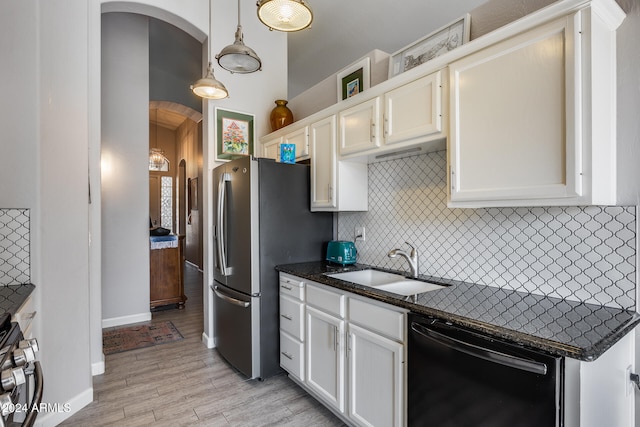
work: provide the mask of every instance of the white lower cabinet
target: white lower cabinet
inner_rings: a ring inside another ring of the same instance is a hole
[[[306,352],[306,368],[307,376],[305,384],[327,403],[341,413],[344,413],[345,406],[344,391],[345,386],[344,331],[344,321],[307,305],[306,310],[307,331]]]
[[[403,426],[403,404],[402,400],[404,384],[404,348],[403,343],[392,340],[350,323],[348,333],[347,355],[349,376],[349,418],[359,425],[364,426]]]
[[[281,273],[281,284],[284,276],[293,283],[304,283],[304,332],[299,340],[292,339],[291,334],[283,329],[283,322],[281,318],[281,354],[286,353],[288,357],[281,357],[281,365],[301,385],[350,425],[365,426],[404,426],[406,422],[405,386],[406,382],[405,356],[406,330],[406,312],[399,308],[350,293]],[[291,315],[290,291],[285,296],[281,285],[281,309],[287,317],[296,317]],[[302,367],[295,351],[304,352]]]

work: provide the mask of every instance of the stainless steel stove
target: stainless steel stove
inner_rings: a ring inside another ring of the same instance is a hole
[[[10,314],[3,314],[0,319],[0,427],[9,426],[32,426],[40,410],[40,406],[42,402],[43,380],[42,370],[40,364],[35,358],[38,351],[38,344],[35,338],[25,339],[17,322],[11,322]]]

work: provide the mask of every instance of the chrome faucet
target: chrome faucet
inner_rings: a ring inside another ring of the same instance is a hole
[[[413,278],[417,278],[418,274],[419,262],[417,249],[407,242],[405,242],[411,249],[410,254],[400,249],[396,248],[389,251],[388,256],[390,258],[394,258],[399,255],[407,259],[409,263],[411,274]]]

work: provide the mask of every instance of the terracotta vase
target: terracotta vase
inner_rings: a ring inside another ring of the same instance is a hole
[[[276,106],[271,112],[270,117],[270,121],[272,132],[292,123],[293,121],[293,116],[292,111],[285,105],[289,102],[285,100],[275,100]]]

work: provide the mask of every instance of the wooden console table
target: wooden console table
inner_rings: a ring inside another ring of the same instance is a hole
[[[150,242],[150,308],[152,309],[159,306],[171,304],[177,304],[179,309],[183,308],[187,298],[184,294],[184,252],[183,248],[185,235],[173,236],[177,238],[177,247],[168,247],[155,250]]]

